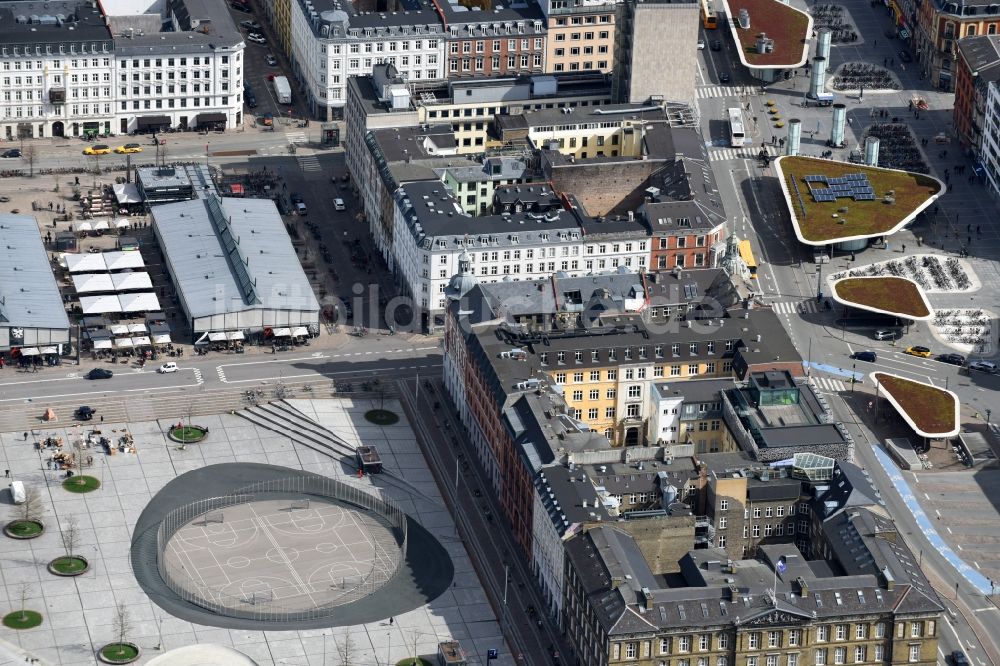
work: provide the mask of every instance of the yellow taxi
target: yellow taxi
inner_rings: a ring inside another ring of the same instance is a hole
[[[136,143],[129,143],[122,146],[115,148],[114,152],[121,154],[128,154],[139,153],[143,151],[142,147]]]
[[[931,351],[929,348],[921,346],[912,346],[905,349],[903,353],[910,355],[923,358],[929,358],[931,355]]]
[[[109,146],[101,144],[97,144],[95,145],[89,146],[83,150],[83,155],[105,155],[111,153],[111,149]]]

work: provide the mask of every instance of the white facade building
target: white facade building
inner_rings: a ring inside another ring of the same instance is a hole
[[[129,133],[136,130],[204,125],[233,127],[242,123],[243,40],[232,20],[223,0],[179,0],[131,5],[113,4],[109,10],[136,12],[125,15],[106,16],[90,4],[71,0],[47,3],[45,15],[21,13],[22,3],[0,1],[0,134],[4,139]],[[162,31],[165,24],[172,26],[170,31]]]
[[[334,0],[291,0],[291,46],[293,67],[314,114],[329,119],[342,117],[347,100],[347,81],[350,76],[369,75],[378,63],[393,63],[400,78],[406,81],[434,80],[444,77],[445,34],[438,15],[431,10],[355,14],[351,3]]]
[[[1000,88],[997,83],[990,81],[988,86],[980,152],[980,160],[985,169],[985,174],[994,196],[1000,197]]]
[[[648,442],[655,443],[675,444],[678,438],[681,411],[684,401],[684,394],[673,391],[669,385],[655,382],[651,387],[651,412],[649,420]]]

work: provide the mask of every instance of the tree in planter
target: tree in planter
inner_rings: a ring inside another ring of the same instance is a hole
[[[124,602],[119,602],[116,607],[113,622],[113,628],[117,643],[115,655],[118,659],[124,657],[126,653],[126,644],[127,636],[131,633],[132,629],[130,614],[126,605]]]
[[[20,616],[21,623],[28,620],[27,612],[27,600],[31,592],[31,583],[23,582],[18,585]]]
[[[36,146],[32,144],[23,149],[22,155],[23,159],[29,164],[29,176],[34,177],[34,165],[38,156]]]
[[[62,542],[66,553],[65,557],[69,559],[73,558],[79,541],[80,533],[77,521],[75,517],[70,517],[66,522],[66,527],[62,530],[61,535]]]
[[[355,648],[353,640],[350,635],[345,635],[342,641],[340,640],[336,641],[338,655],[340,656],[343,666],[350,666],[355,656]]]

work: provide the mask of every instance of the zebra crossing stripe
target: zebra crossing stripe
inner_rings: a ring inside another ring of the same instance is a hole
[[[321,166],[317,157],[313,155],[300,156],[297,160],[300,167],[303,171],[317,171],[321,170]]]
[[[818,304],[813,300],[806,300],[794,302],[778,302],[772,303],[772,307],[775,312],[781,314],[809,314],[818,312]]]
[[[228,381],[225,374],[224,370],[221,366],[216,368],[217,375],[221,382],[228,383]]]
[[[817,387],[832,392],[843,392],[847,387],[843,381],[829,378],[826,377],[814,376],[813,381]]]

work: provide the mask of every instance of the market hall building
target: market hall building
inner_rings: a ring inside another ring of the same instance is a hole
[[[196,344],[248,340],[254,342],[289,340],[318,334],[320,307],[273,201],[210,196],[206,198],[151,207],[153,230],[164,255],[165,264]]]
[[[70,323],[39,232],[38,224],[32,216],[4,214],[0,216],[0,303],[0,356],[7,362],[39,356],[55,358],[70,351]]]

